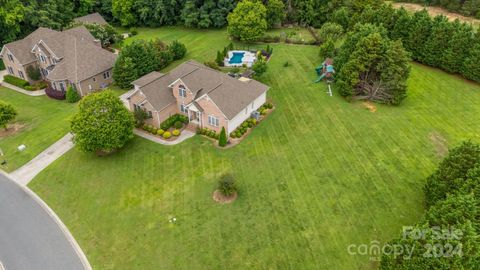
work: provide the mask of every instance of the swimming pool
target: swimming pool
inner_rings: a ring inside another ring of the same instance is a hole
[[[242,64],[243,62],[242,60],[245,54],[245,52],[233,52],[231,58],[229,60],[229,64]]]

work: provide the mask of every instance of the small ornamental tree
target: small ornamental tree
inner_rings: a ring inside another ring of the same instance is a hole
[[[333,58],[335,55],[335,44],[333,40],[332,39],[328,39],[321,45],[319,49],[319,53],[320,59],[331,58]]]
[[[17,115],[17,112],[13,106],[0,100],[0,127],[2,127],[6,130],[7,130],[7,126],[9,122],[13,121]]]
[[[220,193],[225,196],[228,197],[236,193],[238,189],[234,178],[233,175],[229,174],[223,174],[218,183],[218,187],[217,187]]]
[[[70,85],[67,89],[66,94],[66,101],[69,103],[75,103],[80,100],[80,96],[75,89],[71,86]]]
[[[259,38],[264,34],[267,28],[267,22],[266,17],[267,11],[265,7],[261,1],[248,0],[244,0],[239,2],[233,12],[229,14],[227,18],[228,24],[227,30],[231,37],[240,39],[241,41],[250,42],[256,41]]]
[[[220,134],[218,143],[220,147],[225,147],[227,143],[227,137],[226,132],[224,127],[223,126]]]
[[[39,68],[31,65],[27,67],[26,70],[28,76],[31,80],[36,81],[40,80],[42,78],[41,75]]]
[[[132,115],[124,106],[120,99],[114,95],[110,90],[90,94],[84,97],[79,104],[79,110],[74,116],[71,123],[71,130],[74,135],[74,143],[81,149],[87,152],[110,153],[124,146],[133,137],[134,119]]]
[[[328,22],[324,24],[323,24],[318,33],[320,38],[324,43],[328,40],[335,40],[339,39],[342,35],[344,31],[343,27],[341,25],[334,23]]]
[[[263,57],[259,57],[257,61],[252,65],[252,70],[255,71],[255,76],[259,77],[260,76],[264,73],[266,72],[267,68],[267,63]]]
[[[100,40],[101,44],[103,48],[107,47],[121,40],[122,40],[122,36],[117,33],[115,29],[111,25],[107,24],[108,25],[90,24],[86,24],[84,25],[95,38],[96,39]]]

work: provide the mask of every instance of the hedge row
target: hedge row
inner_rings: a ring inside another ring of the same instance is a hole
[[[160,128],[164,130],[167,130],[175,125],[176,125],[177,128],[182,128],[175,122],[180,122],[186,124],[188,123],[188,117],[183,115],[178,114],[174,114],[160,124]]]
[[[20,78],[16,77],[12,75],[6,75],[5,74],[4,79],[5,82],[21,88],[26,89],[24,88],[30,85],[30,83],[29,82]]]

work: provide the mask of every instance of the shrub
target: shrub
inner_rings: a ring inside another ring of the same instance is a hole
[[[157,134],[158,129],[154,127],[154,128],[151,129],[150,132],[155,135]]]
[[[148,115],[146,111],[141,109],[135,109],[133,113],[136,123],[137,126],[143,126],[145,119],[149,118],[148,117]]]
[[[17,115],[17,112],[13,106],[9,104],[2,101],[0,101],[0,127],[7,129],[7,125],[10,121],[14,120]]]
[[[164,134],[165,131],[162,129],[158,129],[157,131],[157,135],[161,135],[160,136]]]
[[[41,79],[41,74],[39,68],[31,65],[26,68],[26,72],[29,78],[34,81],[37,81]]]
[[[319,34],[320,40],[324,42],[327,40],[335,40],[339,39],[342,35],[344,31],[343,27],[341,25],[334,23],[330,22],[326,22],[328,23],[323,24],[320,30],[319,29]]]
[[[219,140],[218,144],[221,148],[222,147],[226,146],[227,142],[227,137],[226,132],[224,127],[223,126],[221,132],[219,136]]]
[[[259,57],[256,62],[252,65],[252,70],[255,71],[255,75],[257,76],[261,76],[262,74],[266,72],[267,68],[267,64],[263,57]]]
[[[287,60],[283,65],[283,67],[287,67],[291,65],[290,64]]]
[[[180,42],[179,41],[175,40],[168,46],[168,50],[170,51],[173,56],[173,60],[177,60],[182,59],[185,55],[187,51],[185,45]]]
[[[177,129],[181,129],[183,127],[183,123],[181,121],[177,121],[174,123],[174,127]]]
[[[67,88],[66,95],[66,101],[69,103],[75,103],[79,101],[80,100],[80,96],[75,89],[74,90],[72,86],[70,86]]]
[[[167,130],[175,125],[176,122],[180,122],[185,124],[188,123],[188,117],[183,115],[178,114],[174,114],[161,123],[160,126],[163,130]]]
[[[28,81],[22,79],[8,74],[4,76],[4,80],[5,82],[21,88],[25,88],[25,87],[30,85]]]
[[[165,131],[163,134],[163,138],[165,139],[169,139],[172,135],[171,134],[169,131]]]
[[[179,136],[181,133],[181,131],[177,129],[175,129],[174,131],[173,129],[172,135],[175,136]]]
[[[138,32],[136,28],[132,27],[129,31],[132,36],[134,36],[138,34]]]
[[[213,69],[217,70],[221,70],[219,66],[216,62],[212,61],[208,61],[203,63],[205,64],[205,65]]]
[[[3,70],[5,70],[5,66],[3,61],[4,60],[0,59],[0,71]]]
[[[235,182],[233,175],[229,174],[225,174],[221,176],[218,183],[218,187],[217,187],[221,194],[225,196],[230,196],[237,192],[238,190],[238,188]]]

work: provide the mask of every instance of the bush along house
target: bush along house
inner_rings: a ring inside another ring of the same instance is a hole
[[[207,128],[219,133],[223,126],[228,134],[232,132],[266,102],[266,94],[269,87],[255,80],[243,78],[236,79],[216,70],[212,69],[197,62],[190,60],[180,65],[168,73],[152,72],[133,82],[134,88],[127,97],[129,107],[131,111],[138,110],[144,110],[149,117],[145,122],[158,128],[162,122],[172,115],[181,114],[188,117],[190,127],[199,128]]]
[[[112,69],[116,59],[116,55],[102,48],[100,42],[94,38],[84,26],[80,26],[60,32],[46,28],[39,28],[23,39],[4,45],[0,53],[9,74],[32,83],[44,79],[48,84],[46,94],[52,97],[63,99],[68,86],[72,86],[82,97],[92,91],[102,89],[112,83]],[[38,78],[32,78],[32,69],[40,73]]]

